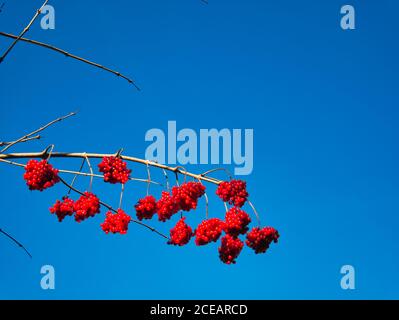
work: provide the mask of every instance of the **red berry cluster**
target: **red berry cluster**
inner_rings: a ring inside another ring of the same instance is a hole
[[[172,195],[174,199],[178,204],[181,210],[185,211],[189,211],[197,208],[198,199],[204,195],[205,191],[205,187],[202,183],[198,182],[189,182],[183,184],[180,186],[176,186],[172,188]]]
[[[217,218],[212,218],[203,221],[199,224],[195,232],[196,239],[195,240],[196,245],[201,246],[201,245],[205,245],[211,242],[216,242],[219,238],[223,230],[224,226],[224,222],[221,220]]]
[[[187,211],[191,210],[196,209],[199,198],[205,194],[205,187],[202,183],[198,182],[187,182],[180,186],[176,186],[172,188],[172,193],[164,191],[161,197],[157,203],[157,209],[158,217],[160,221],[164,221],[168,220],[175,214],[180,210]]]
[[[271,243],[273,242],[278,243],[279,234],[277,230],[271,227],[266,227],[261,229],[257,227],[251,230],[251,231],[247,233],[247,237],[246,244],[255,251],[256,254],[265,253]]]
[[[244,244],[239,238],[226,234],[221,240],[221,245],[218,250],[221,261],[227,264],[234,264],[236,263],[236,259],[240,253],[244,245]]]
[[[185,219],[183,216],[177,223],[170,231],[170,239],[168,243],[168,244],[179,245],[177,246],[182,246],[188,243],[193,235],[192,228],[185,223]]]
[[[58,176],[58,170],[53,168],[53,166],[46,161],[48,160],[41,160],[40,162],[34,159],[29,160],[25,168],[25,172],[24,176],[23,176],[30,190],[36,190],[43,191],[43,190],[51,187],[55,184],[59,182],[60,180]]]
[[[106,219],[101,225],[102,230],[107,234],[110,232],[116,234],[114,233],[126,234],[128,229],[128,226],[132,218],[121,209],[118,209],[116,214],[115,212],[115,214],[110,211],[106,213]]]
[[[121,158],[113,156],[103,157],[101,164],[98,164],[99,171],[103,173],[104,177],[104,181],[114,184],[116,183],[120,183],[124,184],[129,180],[131,171],[127,167],[127,163],[122,160]]]
[[[241,180],[233,180],[229,181],[225,181],[220,184],[217,189],[216,193],[223,201],[228,203],[237,207],[242,207],[246,202],[249,195],[246,189],[246,182]]]
[[[74,201],[68,197],[64,197],[62,201],[58,200],[56,202],[50,209],[50,212],[57,215],[59,222],[62,222],[66,216],[71,216],[75,213],[74,206]]]
[[[99,213],[100,213],[100,201],[98,197],[92,193],[88,192],[85,192],[75,203],[74,207],[75,213],[75,219],[78,223],[90,217],[92,217]]]
[[[251,220],[248,214],[239,208],[233,207],[226,213],[225,218],[225,225],[224,229],[226,233],[231,235],[233,236],[237,236],[241,234],[245,234],[248,230],[248,226],[251,221]]]
[[[144,219],[152,219],[153,215],[156,213],[157,209],[157,205],[155,197],[151,196],[147,196],[144,198],[139,200],[135,206],[136,212],[137,217],[140,221]]]
[[[168,220],[175,214],[179,211],[179,206],[178,204],[173,197],[169,192],[164,191],[162,194],[161,198],[158,200],[157,205],[157,209],[158,217],[159,221],[166,222],[164,221]]]

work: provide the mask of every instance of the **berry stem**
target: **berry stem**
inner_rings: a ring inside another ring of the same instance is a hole
[[[86,160],[84,158],[83,160],[80,167],[78,172],[81,172],[85,163]],[[78,174],[75,174],[72,181],[71,182],[71,186],[73,186],[78,176]],[[72,190],[70,187],[67,193],[68,196],[71,192]]]

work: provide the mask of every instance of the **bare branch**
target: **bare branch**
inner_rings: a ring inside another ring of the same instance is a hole
[[[22,39],[22,38],[25,34],[30,28],[39,15],[40,15],[41,11],[43,8],[48,2],[48,0],[45,0],[45,1],[42,6],[38,9],[33,17],[26,27],[23,30],[20,34],[20,35],[15,37],[13,42],[0,59],[0,63],[3,62],[6,57],[14,47],[17,43],[18,41]]]
[[[20,143],[26,142],[34,140],[40,140],[42,137],[39,135],[31,137],[21,140]],[[14,142],[0,142],[0,147],[8,146],[9,145]]]
[[[25,246],[21,244],[21,243],[8,233],[0,228],[0,233],[1,233],[7,237],[17,245],[24,250],[29,257],[32,258],[32,256],[29,251],[25,248]]]
[[[99,64],[78,56],[70,53],[64,50],[48,44],[34,40],[29,39],[25,38],[21,38],[18,40],[46,48],[62,54],[63,55],[90,65],[111,73],[119,77],[124,79],[131,84],[139,91],[141,91],[141,89],[136,85],[135,81],[119,72]],[[15,35],[3,32],[0,32],[0,35],[6,37],[15,39],[19,37]]]
[[[76,115],[76,112],[72,112],[62,117],[56,119],[50,122],[44,126],[12,142],[11,142],[3,148],[0,152],[0,154],[4,153],[7,150],[14,145],[21,142],[25,141],[33,136],[46,129],[52,125],[63,120],[75,115]]]

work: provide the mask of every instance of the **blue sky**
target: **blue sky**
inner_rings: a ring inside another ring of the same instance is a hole
[[[0,140],[11,140],[65,113],[79,109],[79,115],[47,130],[42,141],[16,146],[13,151],[40,151],[53,142],[57,151],[113,152],[124,146],[125,154],[143,157],[147,144],[143,137],[150,128],[166,129],[168,120],[177,121],[178,128],[230,128],[254,128],[254,172],[246,178],[249,191],[265,225],[272,225],[280,231],[281,241],[266,254],[257,256],[246,247],[234,266],[223,265],[217,257],[217,244],[199,248],[192,243],[182,248],[167,246],[162,239],[133,224],[126,236],[106,236],[99,228],[103,215],[78,225],[70,220],[60,224],[47,208],[66,191],[60,184],[44,193],[29,192],[24,184],[21,169],[1,164],[1,202],[0,227],[10,232],[26,245],[33,254],[32,261],[5,237],[0,237],[0,298],[91,299],[331,299],[398,298],[398,205],[399,179],[397,141],[399,136],[398,121],[398,85],[397,4],[394,0],[372,1],[348,1],[356,8],[356,31],[343,31],[340,27],[342,1],[241,1],[209,0],[209,6],[198,0],[144,1],[67,1],[55,0],[50,2],[56,9],[56,29],[44,31],[37,21],[26,36],[55,45],[123,72],[134,78],[143,90],[138,92],[123,80],[39,47],[19,43],[0,66]],[[0,14],[0,30],[16,34],[21,31],[41,2],[8,0]],[[40,267],[46,264],[54,265],[56,273],[56,290],[46,292],[40,288]],[[354,265],[356,272],[356,290],[343,291],[340,286],[340,267],[347,264]],[[134,202],[145,194],[145,185],[129,183],[124,202],[126,211],[131,213]],[[117,206],[119,188],[97,182],[93,190],[109,203]],[[209,186],[211,216],[223,217],[223,206],[213,194],[215,187]],[[204,216],[203,204],[187,218],[194,227]],[[57,167],[76,169],[80,164],[75,161],[53,161]],[[10,45],[10,39],[0,38],[1,53]],[[214,166],[190,166],[191,171],[200,172]],[[165,232],[174,224],[163,225],[154,221],[155,226]],[[144,168],[132,166],[137,176],[145,176]],[[80,179],[77,186],[85,189],[88,180]]]

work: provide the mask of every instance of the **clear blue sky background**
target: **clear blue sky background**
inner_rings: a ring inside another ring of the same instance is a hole
[[[218,261],[217,244],[199,248],[192,243],[183,248],[168,247],[163,239],[134,224],[126,236],[107,236],[99,228],[103,215],[77,225],[71,220],[60,224],[47,208],[66,191],[61,184],[43,193],[27,191],[20,168],[1,165],[0,199],[1,203],[0,226],[14,235],[27,246],[33,255],[32,261],[5,237],[0,236],[0,298],[29,298],[48,299],[71,298],[141,298],[296,299],[321,298],[344,299],[373,298],[399,298],[398,217],[399,170],[398,136],[398,2],[393,0],[373,1],[314,1],[209,0],[209,6],[198,0],[140,1],[69,1],[53,0],[51,4],[56,8],[56,30],[43,31],[37,21],[26,36],[50,43],[124,72],[134,77],[143,89],[140,93],[119,78],[41,48],[19,43],[0,67],[0,140],[12,140],[58,116],[79,109],[79,115],[46,131],[43,140],[15,147],[14,151],[40,151],[53,142],[58,151],[114,152],[123,146],[125,153],[143,157],[146,146],[144,135],[149,128],[166,128],[168,120],[176,120],[179,128],[253,128],[255,132],[254,172],[247,179],[251,198],[260,212],[264,224],[275,226],[281,232],[281,241],[266,254],[257,256],[245,247],[235,266],[227,266]],[[18,34],[42,2],[4,0],[5,6],[0,14],[0,30]],[[348,2],[356,8],[356,31],[343,31],[340,27],[340,7]],[[346,292],[340,288],[340,267],[351,263],[356,269],[356,290]],[[54,265],[56,272],[56,291],[43,291],[40,286],[40,267],[45,264]],[[97,182],[94,191],[111,204],[117,207],[119,188]],[[145,194],[145,185],[129,183],[124,207],[129,213],[137,199]],[[210,185],[211,215],[223,217],[223,205],[213,196],[214,188]],[[205,216],[202,204],[198,211],[189,214],[189,222],[194,226]],[[54,161],[55,166],[74,169],[80,165],[75,161]],[[144,168],[133,166],[135,176],[145,177]],[[10,39],[0,38],[0,51],[6,50]],[[165,226],[155,221],[154,225],[167,232],[175,220]],[[188,169],[199,172],[212,166],[195,166]],[[79,179],[78,187],[85,188],[88,180]]]

